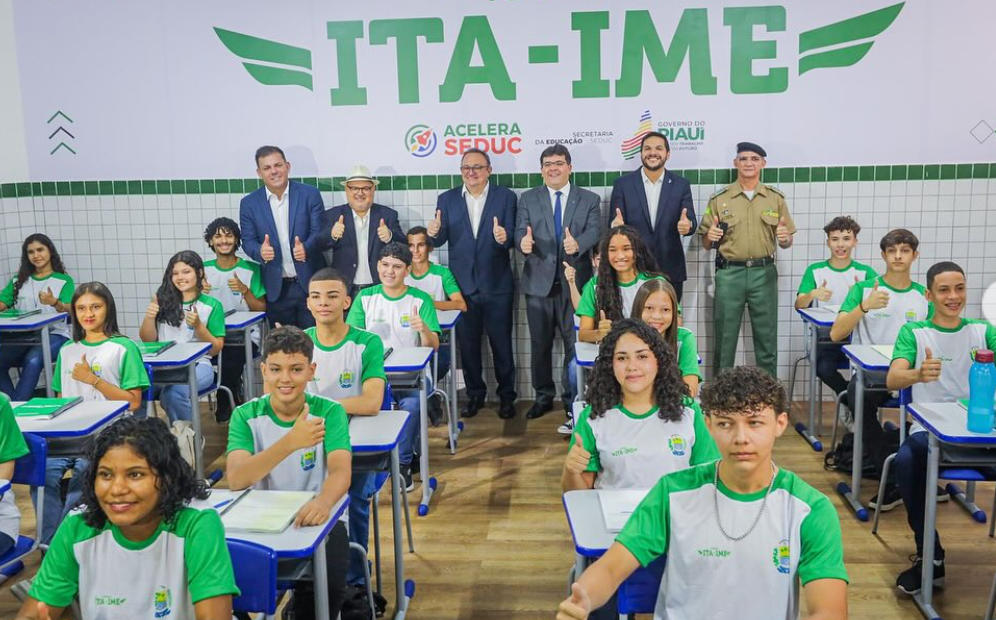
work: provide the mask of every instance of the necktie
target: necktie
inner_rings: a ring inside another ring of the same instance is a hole
[[[554,229],[557,242],[559,243],[562,238],[562,204],[561,200],[562,194],[561,190],[554,193],[556,198],[554,210]]]

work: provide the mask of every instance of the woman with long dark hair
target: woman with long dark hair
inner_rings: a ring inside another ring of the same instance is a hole
[[[699,384],[702,380],[695,336],[690,330],[678,324],[678,304],[676,291],[668,281],[663,279],[653,279],[642,283],[634,300],[630,317],[641,319],[657,331],[677,357],[678,366],[683,380],[688,386],[692,398],[697,395]]]
[[[68,311],[74,287],[73,279],[67,274],[60,256],[52,240],[44,234],[38,233],[29,236],[23,241],[18,272],[0,292],[0,312],[12,313],[39,312],[46,314]],[[22,334],[8,333],[0,335],[0,390],[15,401],[25,401],[31,398],[37,385],[44,366],[42,344],[35,344],[36,334]],[[49,326],[49,342],[53,360],[69,337],[69,326],[64,321]],[[16,386],[9,375],[12,368],[19,368],[19,379]]]

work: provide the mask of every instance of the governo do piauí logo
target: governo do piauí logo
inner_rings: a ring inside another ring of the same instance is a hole
[[[784,5],[684,8],[677,19],[655,19],[649,10],[576,11],[563,14],[571,34],[542,45],[523,43],[515,28],[495,29],[489,16],[483,15],[332,21],[325,23],[329,45],[317,50],[215,27],[214,31],[224,47],[241,60],[243,68],[253,80],[264,86],[299,88],[314,92],[316,70],[334,74],[337,85],[329,89],[330,106],[368,105],[367,84],[376,78],[360,71],[360,62],[374,46],[394,45],[396,67],[378,67],[378,72],[397,78],[397,104],[419,104],[424,94],[441,103],[459,103],[468,87],[489,89],[495,101],[517,101],[521,85],[537,89],[569,88],[573,99],[633,98],[641,95],[647,75],[660,84],[688,80],[687,87],[693,95],[711,96],[723,91],[735,95],[774,94],[788,91],[792,81],[814,73],[853,66],[866,57],[878,39],[900,17],[905,1],[798,33],[798,53],[787,59],[786,47],[770,37],[770,33],[787,32],[792,21]],[[444,46],[450,53],[441,84],[429,83],[426,76],[440,72],[419,71],[420,51],[428,46]],[[542,67],[559,63],[562,57],[580,65],[559,87]],[[728,36],[730,54],[712,54],[714,37]],[[833,3],[816,4],[811,10],[837,14],[840,9]],[[518,63],[509,67],[506,54]],[[549,33],[561,32],[552,23]],[[674,32],[668,41],[661,32]],[[718,74],[728,81],[721,86]]]

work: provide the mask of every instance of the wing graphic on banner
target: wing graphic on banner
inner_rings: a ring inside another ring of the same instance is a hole
[[[258,82],[264,85],[296,85],[313,91],[311,56],[310,50],[230,31],[215,27],[214,30],[225,47],[237,56],[245,60],[266,62],[270,64],[259,64],[252,62],[243,63],[248,73]],[[305,71],[288,68],[287,65],[304,69]]]
[[[864,58],[874,43],[873,38],[880,34],[890,27],[904,7],[905,1],[891,6],[825,26],[801,33],[799,40],[799,51],[801,55],[814,50],[824,50],[801,57],[799,61],[799,75],[815,69],[852,66]],[[854,43],[864,39],[873,39],[859,43]],[[826,50],[829,46],[834,48]]]

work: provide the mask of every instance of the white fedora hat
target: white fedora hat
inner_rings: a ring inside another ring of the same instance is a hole
[[[343,188],[348,183],[352,181],[362,180],[371,182],[375,186],[379,184],[379,181],[372,176],[369,169],[365,166],[361,165],[355,165],[351,170],[344,181],[340,181]]]

